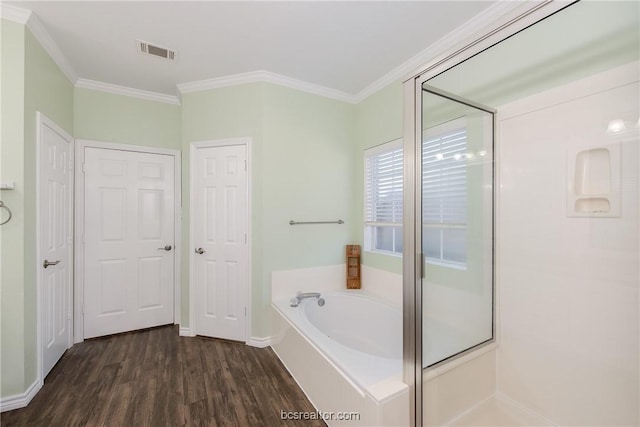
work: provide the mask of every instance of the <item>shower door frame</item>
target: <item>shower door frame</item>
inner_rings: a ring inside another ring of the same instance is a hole
[[[422,104],[422,85],[427,81],[518,33],[566,8],[579,1],[547,0],[540,3],[522,4],[501,16],[487,26],[482,34],[466,38],[444,51],[403,79],[404,137],[404,174],[403,231],[404,251],[402,272],[403,276],[403,380],[409,387],[410,427],[422,426],[423,416],[422,320],[422,286],[424,259],[422,252],[422,229],[421,222],[422,196],[421,191],[417,191],[421,182]],[[495,166],[497,130],[497,113],[493,113],[494,168],[493,189],[494,252],[493,265],[497,264],[495,245],[495,219],[497,199],[495,183],[499,182]],[[496,278],[494,273],[493,336],[492,340],[474,347],[456,356],[460,357],[481,347],[497,342],[496,327],[498,313],[496,313]],[[475,108],[475,103],[451,94],[446,95],[455,101],[468,103]]]
[[[496,227],[497,197],[496,193],[497,175],[496,163],[497,153],[496,137],[497,133],[497,110],[490,107],[441,89],[428,85],[424,80],[417,90],[421,93],[415,95],[422,108],[422,101],[423,91],[486,113],[491,114],[491,208],[491,277],[492,305],[492,319],[491,338],[474,345],[445,358],[428,367],[421,369],[430,369],[444,364],[464,356],[479,349],[490,345],[497,341],[496,332],[496,276],[495,272],[496,258]],[[422,117],[424,112],[421,108],[420,117],[416,117],[416,124],[420,130],[420,138],[416,153],[417,164],[415,164],[416,172],[415,178],[422,182],[422,135],[424,131],[422,127]],[[422,190],[416,197],[415,223],[416,231],[414,235],[421,248],[423,243],[422,234]],[[420,263],[422,267],[420,281],[426,278],[424,267],[426,260],[425,256],[422,252]],[[416,312],[422,325],[422,297],[420,303],[420,310]],[[423,336],[421,333],[419,349],[421,354]],[[422,368],[422,356],[420,365]]]
[[[426,84],[428,78],[419,78],[414,88],[415,110],[412,145],[407,144],[405,137],[404,153],[405,165],[404,176],[405,198],[403,223],[410,225],[404,229],[405,254],[412,253],[416,256],[405,256],[403,262],[403,310],[404,318],[403,339],[403,370],[406,383],[408,373],[414,382],[410,393],[415,415],[415,426],[421,425],[422,411],[423,394],[422,389],[424,368],[422,363],[423,333],[422,327],[423,313],[423,297],[422,293],[426,259],[422,249],[423,238],[422,233],[422,142],[423,138],[422,119],[422,93],[426,92],[486,113],[491,114],[491,182],[492,186],[491,201],[491,257],[492,323],[491,338],[445,358],[429,368],[433,368],[463,357],[484,347],[492,345],[496,342],[496,280],[495,276],[496,254],[495,240],[496,226],[496,185],[497,181],[496,158],[497,111],[492,108]],[[407,284],[410,280],[414,280],[408,288]],[[407,350],[413,356],[407,358]]]

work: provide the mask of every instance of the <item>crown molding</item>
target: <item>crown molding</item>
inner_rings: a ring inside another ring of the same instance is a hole
[[[310,83],[267,71],[263,71],[265,74],[265,82],[274,84],[309,93],[324,97],[349,103],[356,104],[357,102],[355,95],[335,89],[330,88],[323,86]]]
[[[42,23],[35,14],[31,13],[30,17],[26,24],[26,26],[32,33],[41,46],[58,66],[72,84],[74,84],[78,78],[78,75],[66,57],[52,38]]]
[[[32,14],[32,12],[26,9],[25,9],[11,5],[0,3],[0,18],[19,23],[25,25],[28,21]]]
[[[77,79],[77,74],[63,53],[47,31],[42,23],[34,13],[30,10],[10,5],[0,3],[0,17],[9,20],[23,24],[29,29],[38,42],[60,69],[67,78],[73,84]]]
[[[248,83],[263,82],[274,84],[309,93],[328,98],[354,104],[357,103],[355,95],[338,90],[306,82],[275,73],[263,70],[250,72],[210,79],[178,84],[177,87],[181,94],[239,85]]]
[[[76,81],[75,87],[80,88],[104,92],[113,94],[127,96],[152,101],[165,103],[173,105],[180,105],[180,99],[176,96],[155,92],[142,90],[123,86],[81,78]]]
[[[356,104],[360,102],[388,85],[398,81],[405,80],[409,73],[418,69],[438,57],[451,53],[455,46],[463,42],[478,38],[479,34],[487,32],[490,27],[502,18],[522,6],[523,2],[508,0],[498,0],[498,1],[470,19],[419,53],[369,85],[355,95]]]
[[[207,90],[244,84],[250,83],[261,82],[263,81],[262,71],[253,71],[255,72],[250,72],[215,78],[207,79],[191,82],[181,83],[177,85],[178,91],[182,94]]]

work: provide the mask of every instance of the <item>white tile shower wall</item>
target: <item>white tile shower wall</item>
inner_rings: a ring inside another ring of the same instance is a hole
[[[460,417],[447,424],[447,427],[480,426],[505,427],[553,427],[552,423],[532,413],[526,409],[513,404],[503,396],[498,395],[490,398],[481,403]]]
[[[429,316],[454,328],[465,336],[465,342],[472,343],[484,342],[487,338],[487,329],[491,320],[486,317],[487,310],[491,310],[492,298],[490,287],[491,283],[487,282],[485,292],[478,294],[430,282],[423,287],[423,312]]]
[[[423,383],[423,426],[440,426],[457,417],[475,405],[491,397],[496,392],[496,356],[495,351],[491,350],[459,366]]]
[[[635,63],[500,108],[499,138],[501,174],[500,191],[499,278],[500,342],[497,373],[498,391],[560,425],[640,425],[639,334],[639,240],[638,175],[639,65]],[[620,143],[622,154],[622,212],[620,218],[569,218],[566,211],[567,153],[578,148],[591,148]],[[614,119],[624,119],[628,130],[615,134],[607,134],[607,124]]]

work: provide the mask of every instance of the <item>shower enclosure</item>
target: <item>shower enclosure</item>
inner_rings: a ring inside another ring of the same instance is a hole
[[[410,385],[411,425],[638,425],[640,421],[640,301],[639,219],[640,46],[640,5],[636,2],[547,2],[525,5],[481,39],[473,41],[445,59],[433,62],[404,83],[405,115],[405,178],[404,226],[403,370],[405,382]]]
[[[493,295],[493,244],[494,110],[468,100],[430,86],[424,83],[422,87],[422,108],[420,157],[421,167],[421,210],[415,214],[421,216],[422,290],[422,368],[431,367],[492,341],[494,336]]]
[[[410,367],[416,385],[422,384],[426,377],[422,371],[449,365],[453,362],[475,357],[475,352],[494,347],[495,335],[494,251],[494,156],[495,110],[489,107],[432,86],[425,82],[420,84],[417,100],[420,114],[416,116],[414,146],[405,147],[405,157],[419,179],[413,179],[414,193],[411,220],[415,227],[411,235],[403,238],[418,251],[414,265],[409,267],[416,275],[409,275],[405,265],[404,277],[414,277],[418,284],[408,296],[405,291],[405,321],[413,324],[413,336],[405,336],[405,355],[409,352],[415,355],[414,362],[405,357],[405,372]],[[413,399],[423,404],[415,406],[419,418],[422,408],[436,405],[427,402],[426,387],[415,386]],[[414,319],[407,319],[408,310],[407,303],[421,302],[413,305]],[[413,177],[405,177],[405,183],[411,182]]]

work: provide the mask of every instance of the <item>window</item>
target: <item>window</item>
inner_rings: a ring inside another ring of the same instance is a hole
[[[423,172],[422,181],[423,251],[428,261],[443,262],[449,265],[464,267],[466,264],[467,228],[467,134],[464,119],[458,119],[430,129],[424,133],[423,140],[422,160]]]
[[[385,252],[389,253],[402,254],[402,234],[403,174],[403,153],[402,140],[396,140],[365,151],[365,249],[371,251]]]
[[[466,266],[467,238],[467,143],[466,124],[463,118],[433,127],[424,133],[422,162],[423,166],[422,190],[423,202],[423,250],[428,262],[463,268]],[[403,152],[401,139],[365,151],[365,250],[402,255]]]

